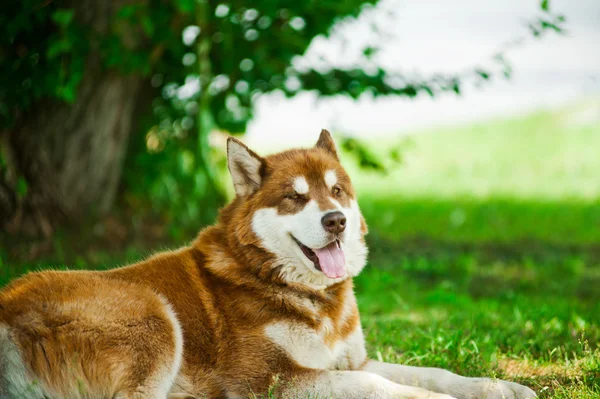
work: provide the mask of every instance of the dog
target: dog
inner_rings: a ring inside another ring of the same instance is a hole
[[[0,398],[233,398],[264,397],[301,398],[336,398],[525,399],[537,396],[530,388],[502,380],[461,377],[443,369],[411,367],[368,360],[352,280],[366,265],[367,249],[364,238],[368,230],[349,177],[341,165],[332,136],[324,129],[314,147],[307,149],[293,149],[262,158],[234,137],[227,140],[228,166],[237,196],[221,211],[216,224],[201,231],[190,246],[158,254],[136,264],[105,271],[48,271],[32,273],[10,283],[0,293]]]

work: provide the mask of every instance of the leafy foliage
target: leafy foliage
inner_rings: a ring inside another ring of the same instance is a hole
[[[0,15],[0,126],[9,128],[41,102],[74,102],[87,65],[99,65],[113,73],[137,75],[152,84],[152,114],[140,116],[142,130],[129,146],[126,168],[126,195],[151,193],[154,207],[176,222],[210,221],[222,197],[214,178],[215,168],[209,161],[208,130],[218,129],[230,132],[243,132],[252,116],[254,99],[264,93],[279,91],[290,97],[302,91],[312,91],[322,96],[344,95],[355,99],[363,95],[415,97],[422,94],[433,96],[444,91],[460,94],[463,84],[487,82],[496,72],[480,68],[460,74],[408,78],[375,65],[372,60],[379,49],[377,40],[361,50],[364,63],[343,68],[331,66],[314,67],[295,63],[295,57],[304,54],[314,38],[329,35],[334,23],[355,18],[375,5],[377,0],[268,1],[249,3],[245,1],[214,2],[206,0],[147,0],[143,2],[110,1],[110,15],[96,16],[82,5],[64,0],[7,0]],[[561,31],[564,18],[551,12],[548,0],[539,3],[543,15],[527,24],[531,33],[537,37],[548,31]],[[387,170],[359,141],[347,139],[344,148],[353,151],[361,166],[380,171]],[[510,66],[500,51],[493,59],[504,75],[510,76]],[[394,148],[390,154],[396,160],[401,158],[399,150]]]
[[[3,4],[3,9],[0,15],[0,116],[3,126],[12,123],[15,115],[26,110],[35,102],[47,97],[55,98],[69,102],[75,101],[77,87],[83,76],[84,70],[84,62],[88,47],[84,29],[74,21],[74,10],[45,4],[37,0],[12,0]]]
[[[198,79],[197,56],[199,38],[210,38],[210,62],[214,78],[208,83],[211,96],[210,108],[216,124],[223,130],[241,132],[252,115],[252,99],[258,94],[280,89],[289,97],[305,90],[313,90],[323,95],[345,95],[356,98],[362,94],[415,96],[422,92],[430,94],[449,90],[458,93],[465,76],[437,76],[422,80],[409,80],[379,68],[369,72],[359,68],[318,70],[295,67],[292,63],[293,58],[304,53],[314,37],[327,34],[335,21],[358,16],[364,8],[374,6],[376,0],[282,2],[278,1],[259,2],[248,8],[248,2],[207,3],[209,14],[203,26],[198,25],[198,2],[190,0],[151,0],[141,3],[125,4],[118,8],[107,29],[99,32],[82,23],[81,11],[70,7],[67,1],[9,0],[0,16],[0,111],[4,122],[11,122],[17,112],[22,112],[42,98],[55,98],[71,102],[75,100],[77,87],[83,76],[85,61],[91,46],[100,50],[102,64],[106,67],[150,77],[168,100],[174,100],[183,82]],[[547,30],[561,31],[564,17],[551,14],[548,0],[539,4],[544,15],[527,24],[536,37]],[[369,45],[362,51],[366,60],[378,51],[375,45]],[[472,73],[484,81],[490,78],[490,71],[477,70]],[[196,91],[187,99],[195,100]]]

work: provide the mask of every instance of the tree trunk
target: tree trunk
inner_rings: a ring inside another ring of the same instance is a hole
[[[137,76],[127,76],[103,69],[98,51],[92,44],[83,77],[74,104],[48,101],[38,103],[19,119],[12,129],[2,132],[2,145],[8,169],[8,181],[0,185],[0,229],[3,225],[9,232],[37,236],[50,236],[58,226],[67,222],[77,222],[82,215],[92,212],[102,213],[110,209],[115,197],[134,116],[138,94],[142,86],[142,79]],[[74,1],[76,20],[100,34],[108,32],[111,17],[126,0],[98,1]],[[16,196],[7,191],[9,186],[14,189],[17,176],[24,178],[27,184],[26,194],[15,202]]]
[[[9,229],[32,235],[50,235],[58,224],[70,221],[74,222],[88,212],[107,212],[114,201],[131,127],[136,95],[141,83],[136,77],[119,76],[113,73],[103,73],[90,66],[78,92],[77,100],[73,105],[41,104],[21,123],[9,132],[5,144],[9,167],[14,169],[11,174],[23,176],[27,183],[27,191],[9,225]]]

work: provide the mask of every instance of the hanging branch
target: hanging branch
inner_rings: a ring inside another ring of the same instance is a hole
[[[212,45],[210,26],[211,9],[208,0],[198,0],[196,8],[196,23],[200,30],[196,46],[196,51],[200,88],[200,92],[197,101],[198,106],[197,125],[197,166],[203,170],[208,181],[208,185],[218,198],[216,198],[218,203],[221,199],[220,192],[216,183],[214,172],[210,160],[210,156],[209,135],[214,123],[210,107],[211,99],[210,87],[213,77],[210,54]]]

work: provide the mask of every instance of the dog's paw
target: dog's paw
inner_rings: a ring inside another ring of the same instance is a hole
[[[486,388],[484,395],[479,397],[487,399],[530,399],[538,397],[533,390],[526,386],[521,385],[517,383],[501,380],[490,380],[489,384]]]
[[[421,396],[417,397],[420,399],[458,399],[454,397],[446,394],[435,393],[433,392],[429,392]]]
[[[453,396],[448,395],[446,394],[442,394],[429,391],[426,392],[418,395],[404,395],[397,397],[400,399],[458,399]]]
[[[454,397],[449,395],[436,393],[430,393],[429,396],[424,396],[423,399],[458,399]]]
[[[192,395],[184,393],[172,393],[167,396],[167,399],[196,399],[196,397]]]
[[[398,395],[393,396],[394,399],[398,398],[399,399],[458,399],[453,396],[446,394],[438,393],[431,391],[419,388],[405,387]]]
[[[506,381],[501,381],[500,384],[502,392],[505,395],[501,398],[511,399],[509,398],[520,399],[529,399],[536,398],[537,394],[530,388],[526,386],[517,383]]]

